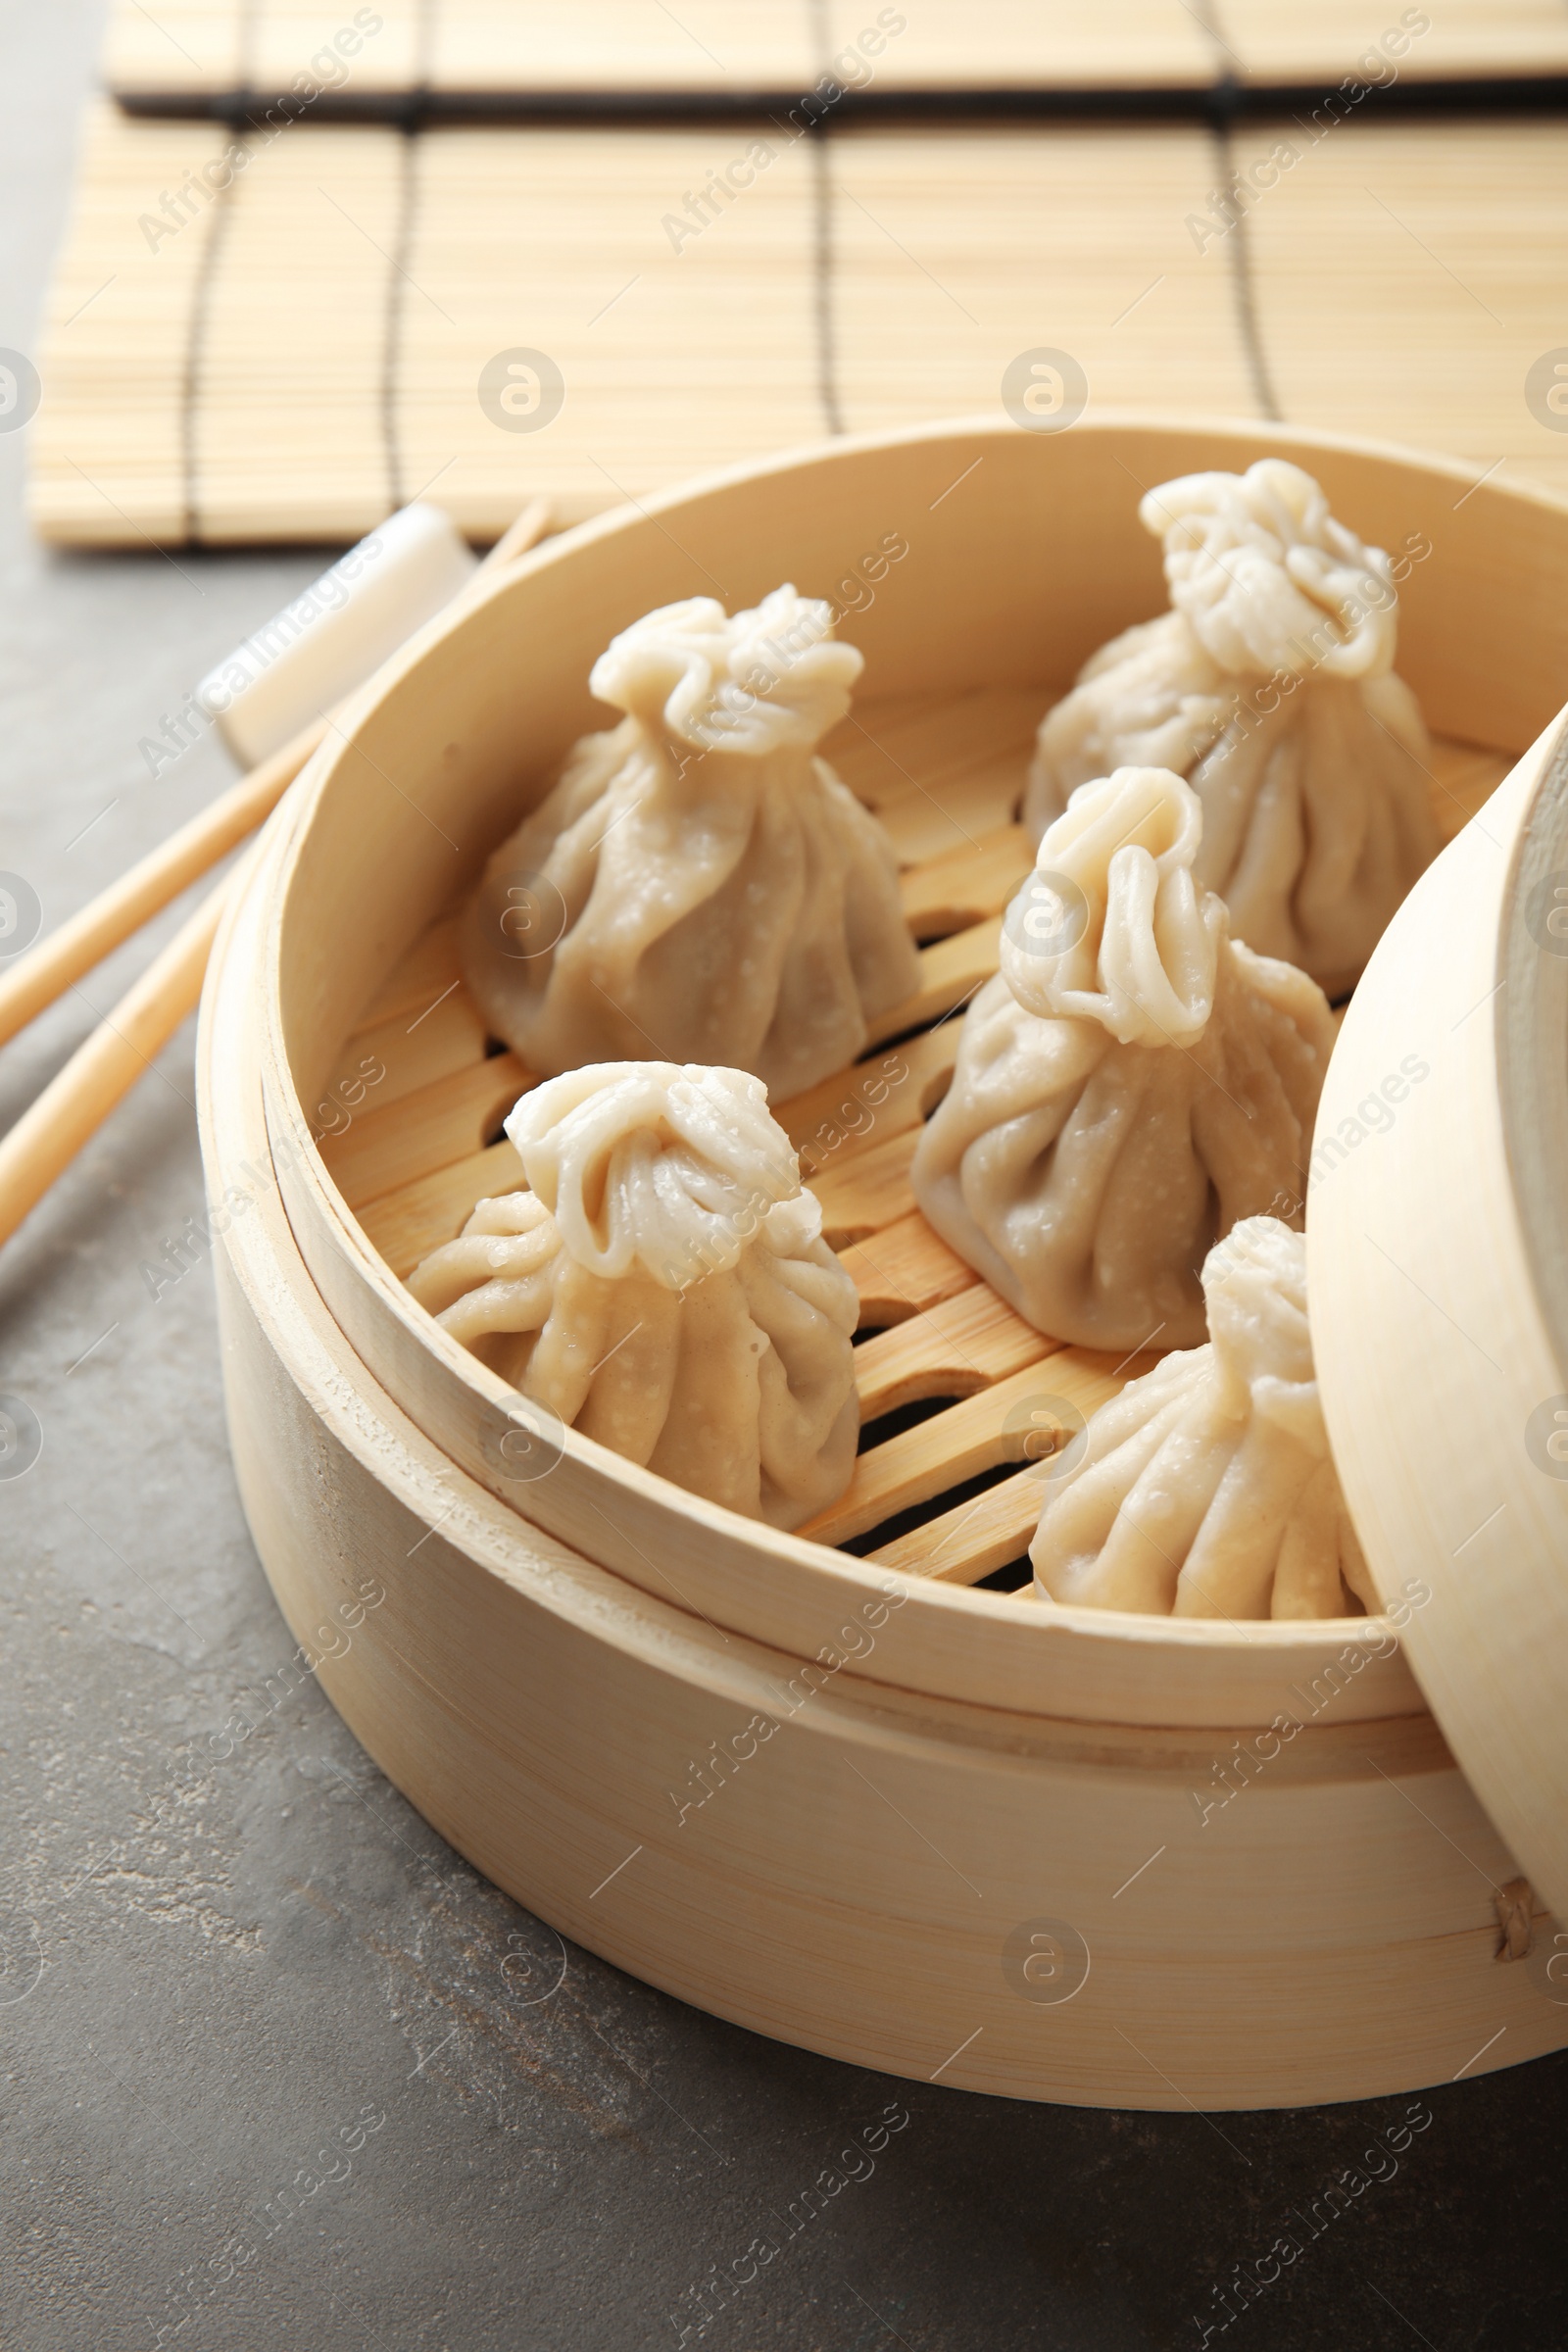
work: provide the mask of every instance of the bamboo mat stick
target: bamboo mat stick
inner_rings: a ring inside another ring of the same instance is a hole
[[[205,0],[152,10],[122,0],[111,9],[102,69],[107,86],[140,114],[221,100],[248,79],[253,118],[271,97],[308,86],[313,110],[341,119],[345,106],[386,121],[400,99],[484,94],[494,115],[521,114],[545,96],[604,107],[660,97],[671,108],[737,89],[784,109],[817,85],[814,110],[830,117],[859,100],[914,91],[958,108],[975,89],[1050,94],[1139,89],[1205,93],[1228,72],[1243,96],[1277,87],[1327,87],[1351,74],[1371,90],[1449,78],[1520,79],[1560,74],[1568,54],[1568,24],[1551,0],[1448,0],[1411,28],[1412,9],[1387,28],[1375,9],[1330,0],[1225,0],[1222,40],[1187,0],[1125,0],[1098,11],[1061,0],[926,0],[906,11],[823,10],[819,50],[805,8],[702,0],[679,11],[638,0],[447,1],[418,39],[412,6],[391,10],[346,65],[315,46],[330,32],[323,11],[266,0]]]
[[[5,1242],[140,1076],[199,1000],[209,956],[229,885],[220,883],[0,1142],[0,1245]]]

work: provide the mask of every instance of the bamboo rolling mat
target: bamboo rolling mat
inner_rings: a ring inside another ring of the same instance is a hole
[[[710,468],[829,434],[999,410],[1007,364],[1041,347],[1070,354],[1084,371],[1089,405],[1284,418],[1448,450],[1484,472],[1527,473],[1568,491],[1568,422],[1543,397],[1538,368],[1568,336],[1560,296],[1568,254],[1568,145],[1550,119],[1381,123],[1367,111],[1325,130],[1286,116],[1221,135],[1183,123],[864,125],[789,137],[772,122],[394,129],[314,123],[246,136],[247,162],[223,194],[199,199],[192,175],[229,141],[214,123],[130,121],[107,106],[89,122],[74,221],[53,289],[33,438],[32,516],[45,538],[77,544],[349,538],[426,490],[481,540],[542,491],[569,520]],[[518,430],[479,395],[486,364],[516,350],[545,355],[561,373],[562,407],[540,429]],[[753,182],[694,228],[689,201],[750,152]],[[1241,225],[1221,233],[1212,197],[1232,172],[1253,186]]]
[[[326,112],[374,110],[415,94],[435,110],[566,100],[669,98],[740,107],[760,93],[787,100],[830,76],[854,104],[925,94],[1206,90],[1218,84],[1302,90],[1340,81],[1380,51],[1407,86],[1469,79],[1540,79],[1568,74],[1568,11],[1559,0],[1434,0],[1410,10],[1380,0],[1127,0],[1096,9],[1064,0],[380,0],[369,9],[324,0],[117,0],[105,60],[109,86],[125,104],[155,112],[203,107],[240,92],[271,98],[312,74]],[[1389,66],[1372,66],[1379,82],[1395,78]]]

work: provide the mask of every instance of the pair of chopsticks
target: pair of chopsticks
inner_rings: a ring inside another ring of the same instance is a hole
[[[196,1005],[230,884],[224,877],[0,1142],[0,1245],[7,1241]],[[327,735],[334,715],[327,711],[260,764],[25,956],[0,982],[0,1046],[267,820]],[[492,548],[449,611],[458,609],[501,569],[525,555],[551,528],[548,503],[535,500]]]

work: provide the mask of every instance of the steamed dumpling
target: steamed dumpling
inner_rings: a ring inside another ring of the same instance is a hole
[[[919,965],[901,911],[894,856],[883,830],[815,753],[818,742],[847,712],[862,656],[830,640],[830,609],[784,587],[731,619],[715,600],[700,597],[654,612],[617,637],[590,673],[594,695],[627,713],[615,729],[582,739],[546,801],[494,855],[461,926],[464,976],[492,1028],[534,1072],[559,1073],[595,1061],[647,1054],[747,1069],[783,1100],[848,1065],[867,1043],[867,1021],[915,993]]]
[[[788,1529],[839,1498],[853,1471],[859,1422],[852,1341],[859,1310],[855,1283],[820,1238],[821,1214],[758,1079],[738,1070],[645,1062],[602,1064],[560,1077],[523,1096],[506,1122],[531,1189],[478,1202],[461,1238],[432,1251],[411,1275],[409,1289],[451,1334],[560,1421],[699,1494]]]
[[[1167,766],[1190,782],[1203,807],[1203,835],[1194,880],[1225,898],[1234,935],[1261,953],[1298,964],[1335,996],[1351,987],[1387,923],[1440,845],[1427,792],[1431,751],[1415,698],[1394,671],[1397,600],[1390,560],[1333,518],[1320,486],[1295,465],[1265,458],[1242,475],[1214,472],[1186,476],[1148,493],[1139,510],[1144,526],[1162,541],[1172,611],[1103,646],[1041,725],[1024,816],[1038,840],[1079,785],[1124,764]]]
[[[936,1232],[1039,1330],[1062,1340],[1115,1350],[1195,1345],[1205,1332],[1199,1269],[1210,1247],[1240,1219],[1273,1211],[1299,1222],[1315,1112],[1333,1036],[1324,993],[1302,973],[1231,941],[1223,902],[1194,885],[1203,815],[1195,792],[1169,770],[1130,768],[1080,788],[1041,844],[1036,869],[1007,910],[998,974],[975,997],[964,1019],[952,1087],[923,1132],[910,1172],[916,1200]]]
[[[1049,1495],[1030,1551],[1039,1590],[1049,1600],[1084,1606],[1232,1619],[1334,1617],[1380,1606],[1330,1456],[1307,1326],[1304,1241],[1277,1219],[1247,1219],[1207,1257],[1202,1276],[1211,1337],[1207,1345],[1170,1356],[1093,1416],[1085,1453]]]

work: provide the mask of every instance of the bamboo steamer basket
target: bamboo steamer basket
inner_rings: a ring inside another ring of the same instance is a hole
[[[1568,686],[1553,617],[1568,584],[1568,503],[1467,480],[1453,466],[1315,434],[1111,418],[1054,437],[982,422],[828,445],[596,520],[540,549],[461,618],[433,623],[367,696],[273,821],[220,942],[204,1010],[199,1088],[210,1195],[228,1200],[216,1256],[233,1457],[256,1543],[285,1616],[356,1737],[444,1837],[565,1936],[718,2016],[850,2061],[981,2091],[1132,2109],[1259,2107],[1367,2096],[1491,2070],[1568,2042],[1568,1993],[1547,1903],[1568,1898],[1551,1803],[1508,1799],[1513,1694],[1549,1685],[1553,1655],[1512,1612],[1543,1608],[1564,1491],[1551,1480],[1516,1554],[1512,1486],[1494,1593],[1510,1626],[1471,1673],[1454,1659],[1488,1595],[1439,1558],[1484,1471],[1440,1443],[1458,1339],[1369,1287],[1352,1237],[1367,1184],[1398,1245],[1405,1185],[1425,1202],[1424,1247],[1452,1249],[1440,1171],[1481,1136],[1502,1255],[1507,1163],[1494,1064],[1432,1054],[1432,1084],[1313,1201],[1311,1263],[1319,1356],[1349,1499],[1396,1618],[1247,1625],[1060,1609],[976,1581],[1022,1550],[1043,1488],[1023,1470],[938,1523],[979,1522],[933,1574],[928,1530],[892,1534],[863,1558],[836,1546],[1000,1460],[1039,1394],[1088,1411],[1135,1370],[1007,1332],[973,1278],[857,1350],[869,1412],[918,1396],[968,1397],[862,1454],[846,1506],[790,1536],[703,1502],[571,1433],[517,1448],[518,1398],[413,1305],[399,1275],[510,1175],[494,1136],[523,1075],[486,1044],[452,965],[448,918],[488,854],[598,713],[584,680],[609,637],[648,608],[698,592],[752,604],[781,579],[842,598],[890,536],[908,550],[839,632],[861,647],[885,820],[906,849],[906,907],[940,932],[895,1051],[908,1067],[901,1110],[816,1182],[876,1321],[875,1249],[900,1249],[941,1292],[898,1175],[942,1065],[929,1024],[995,963],[995,913],[1017,871],[1018,711],[1037,716],[1098,643],[1163,605],[1158,550],[1136,523],[1139,491],[1184,470],[1293,457],[1368,540],[1430,546],[1401,590],[1400,663],[1443,745],[1442,774],[1496,779],[1548,724]],[[1424,915],[1478,856],[1470,825],[1415,894],[1356,998],[1330,1086],[1325,1128],[1376,1074],[1412,964],[1460,962]],[[899,743],[987,743],[1008,712],[1012,744],[957,786],[887,787]],[[1528,1247],[1491,1266],[1537,1342],[1524,1388],[1568,1389]],[[1560,736],[1552,727],[1488,807],[1487,825],[1525,833]],[[1495,958],[1511,900],[1479,894],[1463,956]],[[1552,1120],[1563,1110],[1561,965],[1548,958],[1541,1016],[1557,1018]],[[1519,1446],[1489,1457],[1502,1486],[1539,1476]],[[1472,1329],[1507,1321],[1477,1265]],[[1460,1745],[1468,1779],[1422,1697],[1412,1659]],[[1438,1110],[1461,1074],[1471,1099],[1458,1131]]]

